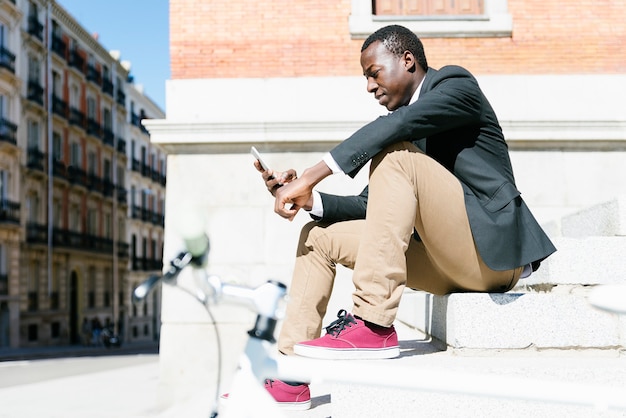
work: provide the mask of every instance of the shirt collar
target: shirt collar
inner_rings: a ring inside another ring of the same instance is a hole
[[[416,102],[418,99],[422,86],[426,77],[426,75],[424,75],[419,85],[414,93],[411,98],[409,104],[410,105]]]

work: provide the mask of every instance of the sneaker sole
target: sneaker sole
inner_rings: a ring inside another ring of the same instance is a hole
[[[301,411],[310,409],[311,405],[311,401],[309,400],[310,401],[300,402],[276,402],[280,409],[284,410]]]
[[[299,411],[309,410],[311,406],[311,400],[306,401],[298,402],[280,402],[276,401],[276,405],[282,410]],[[230,401],[229,400],[228,396],[221,395],[219,401],[220,406],[226,407]]]
[[[362,348],[358,349],[335,349],[324,347],[319,347],[296,344],[294,347],[294,353],[304,357],[329,360],[348,360],[391,359],[399,356],[400,352],[399,347],[395,347],[370,349],[366,349]]]

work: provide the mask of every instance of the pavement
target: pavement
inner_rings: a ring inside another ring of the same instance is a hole
[[[20,360],[29,360],[72,357],[124,355],[135,354],[157,354],[159,349],[159,342],[149,341],[147,342],[135,342],[122,344],[120,347],[112,347],[108,348],[103,345],[90,346],[76,345],[62,345],[42,347],[0,348],[0,362]]]
[[[287,418],[345,418],[391,416],[395,418],[422,416],[453,417],[562,417],[626,417],[626,405],[621,394],[626,393],[626,357],[619,351],[560,350],[541,352],[530,350],[509,352],[444,350],[411,328],[397,324],[401,349],[400,358],[389,360],[338,362],[316,360],[304,365],[312,379],[312,409],[305,411],[284,411],[281,416]],[[0,418],[181,418],[208,418],[213,408],[216,387],[198,387],[196,392],[173,403],[164,401],[161,395],[158,345],[152,344],[129,344],[116,349],[77,346],[0,350]],[[275,417],[250,398],[245,414],[228,416]],[[562,397],[562,401],[552,405],[543,401],[528,404],[528,400]],[[618,409],[609,408],[608,400],[617,402]],[[221,411],[219,417],[227,417],[228,408]],[[497,393],[499,397],[485,396],[487,392]],[[593,405],[604,404],[602,411]],[[485,393],[476,392],[479,385]],[[576,404],[583,400],[583,408]],[[477,395],[469,398],[466,393]]]

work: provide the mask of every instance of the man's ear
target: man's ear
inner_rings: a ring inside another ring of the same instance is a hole
[[[417,63],[415,58],[413,54],[409,51],[405,51],[403,57],[404,66],[407,71],[411,73],[415,72],[417,67]]]

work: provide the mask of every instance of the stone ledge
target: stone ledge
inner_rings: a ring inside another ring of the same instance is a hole
[[[588,288],[581,286],[555,286],[548,292],[507,293],[503,294],[470,293],[435,296],[420,292],[406,292],[397,319],[422,331],[452,348],[504,350],[509,349],[600,349],[623,350],[626,345],[626,318],[598,310],[589,305],[587,300]]]
[[[580,284],[584,285],[597,284],[611,284],[626,283],[626,263],[622,260],[626,252],[626,236],[593,236],[580,238],[560,237],[552,238],[558,250],[542,263],[541,267],[527,279],[520,280],[519,286],[543,284]]]

